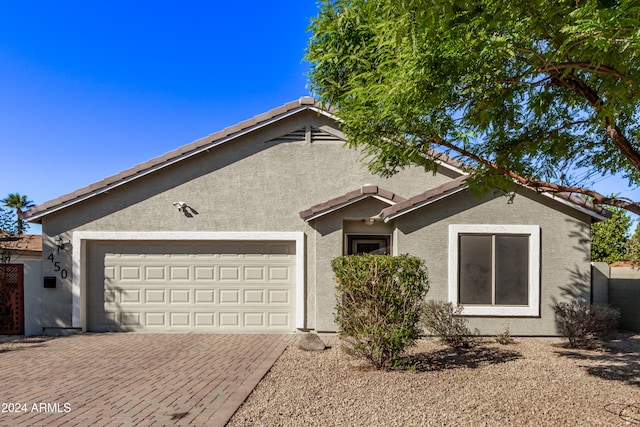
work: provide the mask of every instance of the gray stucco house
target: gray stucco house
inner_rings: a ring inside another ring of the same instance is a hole
[[[42,326],[46,334],[80,331],[290,332],[298,330],[334,331],[335,284],[329,261],[342,254],[366,252],[416,255],[427,262],[431,286],[428,297],[462,303],[471,327],[491,335],[508,325],[513,335],[555,335],[552,305],[556,301],[576,299],[590,301],[590,223],[605,219],[604,213],[579,198],[546,196],[521,187],[513,200],[498,196],[479,199],[467,189],[460,165],[443,157],[436,175],[412,167],[387,180],[371,174],[361,163],[360,153],[344,147],[345,138],[335,117],[311,98],[303,97],[96,183],[33,208],[26,214],[27,220],[43,224],[43,271]]]

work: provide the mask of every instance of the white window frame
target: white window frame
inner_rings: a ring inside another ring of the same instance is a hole
[[[462,315],[483,316],[538,317],[540,313],[540,227],[536,225],[502,225],[480,224],[466,224],[462,225],[452,224],[449,228],[449,255],[448,266],[449,276],[448,285],[449,289],[448,296],[451,303],[457,306],[459,287],[458,280],[459,268],[458,264],[459,256],[459,234],[510,234],[529,235],[529,283],[528,306],[487,305],[471,305],[463,306]]]

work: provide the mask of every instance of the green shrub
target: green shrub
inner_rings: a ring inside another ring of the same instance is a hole
[[[575,302],[561,302],[554,305],[555,317],[556,325],[559,333],[569,340],[569,346],[576,348],[593,348],[597,340],[605,340],[609,338],[616,329],[620,317],[620,313],[618,309],[608,306],[579,304]]]
[[[340,329],[339,335],[344,344],[343,348],[348,354],[367,359],[377,370],[389,367],[393,361],[402,355],[408,347],[414,344],[420,334],[419,322],[422,314],[425,296],[428,290],[428,273],[423,261],[410,255],[392,256],[368,255],[340,256],[331,262],[337,281],[337,300],[335,320]]]
[[[504,330],[495,337],[496,342],[502,345],[508,345],[513,344],[516,342],[515,341],[511,335],[510,332],[509,326],[507,325]]]
[[[472,334],[467,325],[466,319],[461,315],[463,307],[459,305],[455,306],[450,302],[431,300],[426,303],[422,323],[425,328],[433,335],[437,337],[446,344],[454,348],[469,347],[473,342]]]

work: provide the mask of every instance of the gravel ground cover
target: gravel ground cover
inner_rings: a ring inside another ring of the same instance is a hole
[[[476,347],[457,352],[432,339],[422,340],[411,351],[414,370],[380,372],[369,369],[366,364],[354,360],[339,350],[338,340],[333,337],[323,339],[331,348],[321,352],[306,352],[293,347],[288,348],[229,422],[228,426],[476,426],[593,426],[640,425],[640,335],[623,334],[599,350],[577,350],[566,348],[560,340],[518,338],[513,345],[501,345],[487,338]]]

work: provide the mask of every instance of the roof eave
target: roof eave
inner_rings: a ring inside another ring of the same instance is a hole
[[[540,193],[543,195],[554,200],[572,208],[588,215],[595,219],[600,221],[604,221],[608,219],[606,216],[601,214],[595,210],[595,207],[592,209],[570,201],[556,195],[552,193]]]
[[[304,221],[309,222],[316,219],[321,217],[332,213],[344,208],[348,206],[369,198],[373,198],[388,204],[391,206],[395,205],[397,202],[378,195],[370,194],[364,194],[355,198],[334,206],[325,210],[320,211],[308,217],[303,217]]]
[[[463,186],[454,188],[443,193],[421,202],[414,205],[411,205],[406,208],[393,213],[388,215],[382,214],[383,219],[385,223],[387,223],[399,217],[419,209],[423,208],[423,207],[448,197],[459,192],[466,190],[469,187],[465,185]]]
[[[299,106],[262,121],[216,140],[193,149],[165,161],[161,161],[157,164],[117,181],[87,192],[77,197],[70,199],[59,204],[32,214],[28,210],[24,214],[24,218],[27,222],[36,223],[41,223],[42,218],[51,214],[109,191],[152,173],[213,148],[284,119],[305,110],[310,110],[330,118],[336,117],[330,112],[318,107],[316,104],[307,104],[301,97]],[[107,180],[121,174],[123,172],[104,179]],[[76,190],[68,195],[80,192],[83,190]],[[95,186],[95,183],[84,188],[88,188]],[[155,158],[160,159],[167,154]],[[202,140],[203,138],[192,143],[192,144]]]

